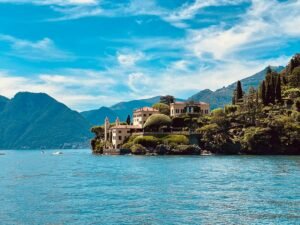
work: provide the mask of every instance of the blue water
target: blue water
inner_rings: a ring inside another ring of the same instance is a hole
[[[153,157],[133,156],[93,156],[89,150],[65,150],[63,155],[55,156],[51,155],[52,150],[42,154],[38,151],[1,151],[7,154],[0,157],[0,224],[40,224],[177,224],[300,224],[300,157],[296,156],[195,156],[188,157],[174,156]]]

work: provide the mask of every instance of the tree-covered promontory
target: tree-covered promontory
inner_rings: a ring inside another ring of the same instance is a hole
[[[218,154],[300,154],[300,54],[296,54],[282,72],[275,72],[270,66],[266,71],[265,78],[257,89],[251,86],[248,90],[242,89],[243,85],[241,81],[236,82],[236,87],[232,95],[232,104],[212,110],[209,115],[204,115],[200,112],[190,113],[184,113],[180,116],[172,117],[167,116],[169,109],[168,105],[176,99],[172,96],[166,96],[162,98],[160,102],[154,105],[161,113],[149,117],[144,126],[145,133],[141,136],[132,136],[126,141],[122,147],[129,150],[134,154],[145,154],[149,153],[162,154],[199,154],[204,152]],[[101,144],[101,129],[94,130],[97,137],[91,144],[102,147],[106,145]]]

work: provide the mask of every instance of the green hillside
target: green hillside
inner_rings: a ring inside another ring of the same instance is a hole
[[[223,107],[228,104],[230,104],[232,100],[232,96],[233,92],[236,87],[236,82],[226,87],[224,87],[215,91],[212,91],[208,89],[203,90],[194,95],[189,98],[189,100],[198,101],[202,101],[210,103],[212,109]],[[241,82],[243,86],[243,90],[248,91],[250,87],[252,87],[257,88],[262,80],[264,80],[267,68],[265,68],[265,69],[251,76],[241,80]],[[273,71],[280,72],[285,68],[281,66],[277,67],[272,67]]]
[[[13,149],[28,148],[32,149],[47,148],[72,148],[87,146],[88,140],[90,137],[89,129],[90,125],[80,114],[75,111],[73,111],[63,104],[56,101],[56,100],[45,94],[39,93],[38,94],[23,92],[15,95],[15,97],[8,101],[0,112],[0,149]]]

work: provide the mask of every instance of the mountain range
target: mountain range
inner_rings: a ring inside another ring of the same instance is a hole
[[[135,100],[127,102],[121,102],[117,104],[110,107],[102,107],[95,110],[87,111],[80,113],[92,124],[103,124],[106,117],[109,117],[110,121],[114,121],[118,117],[123,121],[125,121],[128,115],[131,115],[133,110],[145,106],[151,106],[155,103],[159,102],[161,96],[157,96],[152,98],[147,99]],[[211,109],[214,109],[219,107],[223,107],[227,104],[231,103],[232,99],[233,92],[236,87],[236,82],[215,91],[208,89],[203,90],[188,98],[188,100],[195,101],[201,101],[210,103]],[[242,85],[244,91],[248,91],[251,86],[257,88],[265,76],[267,68],[253,75],[241,80]],[[278,67],[272,67],[272,70],[279,72],[285,68],[280,66]],[[180,101],[185,101],[180,99],[176,99]]]
[[[84,117],[77,112],[70,109],[63,104],[58,102],[46,94],[40,93],[34,93],[22,92],[17,94],[10,100],[4,97],[0,97],[0,149],[29,149],[52,148],[71,148],[88,147],[88,140],[90,139],[91,135],[89,131],[90,125]]]
[[[198,101],[202,101],[210,103],[211,109],[222,107],[232,102],[232,96],[234,91],[236,87],[236,82],[226,87],[224,87],[215,91],[212,91],[208,89],[203,90],[188,98],[188,100]],[[267,68],[265,68],[265,69],[251,76],[241,80],[242,86],[244,91],[248,91],[250,87],[258,88],[259,85],[262,80],[264,80]],[[277,67],[271,67],[273,71],[280,72],[285,68],[283,66],[279,66]]]
[[[121,102],[110,107],[101,107],[98,109],[86,111],[80,113],[72,110],[65,105],[57,101],[48,95],[43,93],[38,93],[20,92],[15,95],[12,100],[0,95],[0,149],[16,149],[67,148],[79,148],[88,147],[91,136],[90,127],[94,125],[102,125],[107,115],[112,123],[118,116],[121,121],[125,121],[128,115],[132,115],[132,110],[146,106],[151,106],[160,100],[160,96],[147,99],[136,100],[125,102]],[[236,83],[230,85],[214,91],[208,89],[203,90],[188,98],[188,100],[198,101],[202,101],[210,103],[212,109],[220,107],[230,103]],[[266,68],[258,73],[242,80],[243,90],[247,90],[252,86],[257,88],[259,84],[265,77]],[[280,71],[285,67],[273,67],[273,70]],[[176,100],[184,101],[181,98]]]

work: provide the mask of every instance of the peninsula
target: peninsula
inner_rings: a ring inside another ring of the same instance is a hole
[[[242,83],[238,81],[232,97],[232,104],[211,111],[209,103],[193,101],[178,102],[173,96],[162,96],[159,102],[150,107],[144,107],[134,110],[132,116],[128,115],[126,122],[121,122],[118,118],[112,124],[107,116],[102,126],[95,126],[90,130],[96,135],[91,141],[92,151],[97,154],[120,154],[175,155],[222,154],[300,154],[300,54],[296,54],[281,72],[272,71],[270,66],[266,72],[265,78],[258,89],[251,87],[247,90],[243,90]]]

